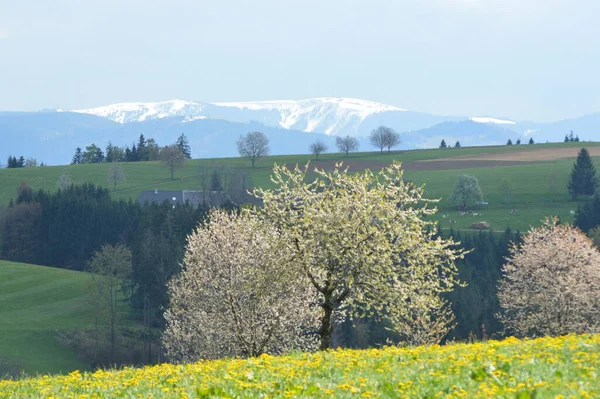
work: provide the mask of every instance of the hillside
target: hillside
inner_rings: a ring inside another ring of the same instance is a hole
[[[600,365],[600,335],[572,336],[519,341],[514,338],[479,343],[409,348],[388,347],[383,349],[359,350],[339,350],[315,353],[297,353],[287,356],[276,357],[263,355],[259,358],[209,361],[186,365],[162,365],[137,369],[129,368],[118,371],[98,371],[92,374],[75,372],[66,376],[46,377],[13,381],[0,381],[0,397],[26,397],[42,395],[58,398],[82,397],[178,397],[183,398],[244,397],[261,398],[308,397],[328,398],[333,396],[341,398],[353,397],[458,398],[559,398],[568,397],[591,398],[600,396],[600,387],[597,382],[596,370]]]
[[[92,318],[91,307],[87,301],[89,276],[84,273],[48,267],[0,261],[0,376],[6,373],[14,374],[22,370],[28,373],[51,373],[68,372],[86,367],[85,363],[79,360],[74,352],[61,345],[57,339],[57,331],[91,326]]]
[[[199,175],[216,170],[229,169],[229,173],[248,174],[251,185],[266,187],[270,185],[269,177],[274,162],[292,165],[298,164],[303,165],[310,160],[313,167],[328,168],[336,161],[343,161],[354,170],[369,168],[376,170],[396,160],[403,161],[407,179],[426,186],[426,194],[432,198],[441,198],[437,218],[444,228],[467,229],[474,222],[482,220],[489,222],[494,230],[504,230],[507,226],[523,231],[533,224],[537,224],[544,216],[555,215],[566,221],[572,220],[571,212],[577,209],[578,203],[571,201],[566,189],[568,177],[579,148],[585,146],[590,148],[592,156],[599,156],[600,143],[557,143],[514,146],[469,147],[446,149],[399,151],[388,153],[367,152],[353,153],[348,158],[336,153],[323,155],[317,162],[309,155],[273,156],[259,159],[256,168],[251,168],[247,160],[239,158],[199,159],[190,161],[183,169],[177,172],[175,181],[170,179],[168,171],[158,162],[130,163],[123,165],[127,180],[119,184],[112,197],[119,199],[135,199],[145,190],[200,189]],[[81,165],[0,170],[0,202],[6,203],[15,195],[17,186],[22,182],[26,182],[34,189],[56,190],[58,177],[65,169],[76,183],[93,182],[107,187],[108,164]],[[467,173],[477,176],[489,206],[474,211],[482,214],[476,217],[460,215],[454,206],[447,201],[457,176]],[[503,178],[509,182],[511,192],[508,199],[502,189]]]

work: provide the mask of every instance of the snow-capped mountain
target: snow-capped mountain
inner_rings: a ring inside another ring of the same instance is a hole
[[[306,153],[311,143],[319,139],[335,150],[335,135],[353,135],[358,137],[362,150],[372,149],[368,137],[372,130],[382,125],[388,126],[400,133],[402,142],[399,149],[427,148],[436,147],[443,138],[448,144],[459,140],[462,145],[478,145],[505,144],[508,138],[514,141],[531,137],[537,142],[560,141],[572,130],[583,140],[599,140],[597,128],[600,124],[600,113],[549,123],[539,123],[484,116],[442,116],[405,110],[398,107],[360,99],[325,97],[302,100],[210,103],[180,100],[157,102],[122,103],[73,111],[66,110],[31,112],[0,112],[0,135],[3,139],[3,145],[0,149],[0,160],[14,154],[31,156],[48,164],[68,163],[75,148],[95,143],[103,148],[109,141],[116,145],[130,145],[142,133],[163,145],[174,142],[181,133],[185,133],[192,145],[192,156],[197,157],[229,157],[237,155],[235,141],[241,135],[251,131],[262,131],[269,138],[273,155],[280,154]]]
[[[506,120],[489,117],[472,117],[468,120],[478,123],[492,124],[507,125],[514,125],[517,123],[515,122],[510,120]]]
[[[88,114],[106,118],[119,123],[143,122],[147,120],[168,118],[171,117],[185,117],[191,119],[201,116],[205,105],[200,103],[190,101],[178,100],[173,100],[169,101],[149,103],[135,102],[114,104],[90,109],[80,110],[73,110],[72,112]]]
[[[358,133],[360,125],[367,117],[384,112],[403,112],[407,110],[401,108],[370,101],[349,98],[324,97],[295,101],[291,100],[275,101],[237,102],[214,103],[213,105],[220,107],[230,107],[252,111],[277,111],[280,116],[279,125],[286,129],[292,129],[310,132],[320,132],[330,135],[341,133]]]
[[[253,121],[258,121],[268,126],[278,127],[309,132],[316,132],[333,135],[342,133],[355,135],[359,134],[361,124],[368,118],[377,114],[393,112],[406,112],[401,108],[365,100],[346,98],[325,97],[303,100],[207,103],[178,100],[150,103],[141,102],[121,103],[89,109],[71,111],[103,117],[122,124],[172,117],[184,117],[186,121],[204,118],[221,119],[245,123]]]

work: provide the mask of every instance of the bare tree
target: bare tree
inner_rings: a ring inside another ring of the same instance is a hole
[[[579,230],[569,225],[558,225],[556,217],[546,220],[540,228],[533,228],[525,235],[521,246],[513,244],[507,262],[504,266],[498,294],[502,311],[499,316],[511,334],[522,336],[559,335],[571,333],[596,333],[600,331],[600,254],[592,241]]]
[[[118,181],[119,182],[125,180],[125,174],[123,169],[121,165],[115,161],[113,161],[109,169],[108,173],[108,177],[107,179],[109,183],[113,186],[113,191],[116,191]]]
[[[57,182],[57,185],[60,190],[65,190],[71,186],[72,185],[72,181],[70,173],[65,169],[61,174]]]
[[[313,155],[315,155],[317,160],[318,160],[319,155],[327,151],[328,149],[327,145],[323,142],[321,140],[317,140],[317,141],[311,144],[310,146],[310,150]]]
[[[97,339],[101,329],[105,328],[109,339],[111,361],[114,361],[117,342],[121,323],[123,319],[121,301],[125,287],[127,287],[132,271],[132,255],[130,250],[122,245],[104,245],[100,251],[94,253],[86,269],[91,273],[95,288],[90,292],[93,298],[93,302],[96,306],[96,329]]]
[[[269,153],[268,138],[261,132],[256,131],[254,132],[250,132],[243,136],[240,136],[237,142],[237,146],[240,157],[247,157],[252,163],[252,167],[255,167],[256,160],[263,156],[267,156]]]
[[[383,125],[372,131],[370,137],[370,141],[372,145],[380,149],[382,153],[385,147],[388,151],[389,152],[391,148],[395,147],[400,144],[400,139],[399,134],[392,129]]]
[[[387,130],[386,135],[386,147],[388,151],[389,153],[391,149],[392,148],[397,147],[401,142],[400,135],[392,129],[391,128],[383,127]]]
[[[165,313],[167,325],[163,338],[168,357],[173,361],[188,362],[209,358],[258,356],[264,353],[279,354],[294,349],[315,349],[317,343],[316,334],[306,334],[317,329],[320,310],[314,304],[316,297],[306,287],[303,276],[291,264],[292,255],[288,247],[282,243],[282,235],[275,227],[247,213],[239,214],[213,209],[207,222],[190,235],[181,273],[169,283],[170,308]]]
[[[177,145],[171,145],[163,148],[160,153],[160,157],[164,167],[170,170],[171,175],[171,179],[174,179],[174,174],[177,169],[179,169],[185,165],[186,159],[185,155]]]
[[[336,137],[336,145],[339,151],[345,153],[348,157],[349,152],[353,152],[358,150],[359,146],[358,140],[354,137],[347,135],[349,136],[341,137],[340,136]]]

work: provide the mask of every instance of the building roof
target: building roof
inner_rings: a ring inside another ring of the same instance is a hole
[[[156,203],[161,204],[166,201],[175,204],[182,204],[188,202],[194,206],[198,206],[202,204],[206,204],[210,207],[218,207],[232,200],[229,194],[225,192],[210,191],[208,192],[188,190],[172,191],[174,190],[153,190],[151,191],[145,191],[138,197],[138,202],[143,203]]]
[[[153,190],[151,191],[146,191],[142,192],[138,199],[138,202],[143,203],[157,203],[161,204],[167,201],[174,204],[182,204],[186,201],[184,201],[183,191],[167,190]]]

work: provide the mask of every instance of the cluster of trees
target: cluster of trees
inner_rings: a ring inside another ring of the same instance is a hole
[[[379,148],[381,153],[385,148],[389,152],[393,148],[399,145],[401,143],[399,134],[392,129],[383,125],[372,131],[370,135],[370,140],[371,144],[377,148]]]
[[[439,146],[440,149],[451,148],[451,146],[450,146],[446,143],[444,139],[443,138]],[[458,141],[457,140],[453,148],[460,148],[461,146],[460,142]]]
[[[570,142],[579,142],[580,140],[578,136],[579,135],[574,135],[574,133],[572,129],[568,135],[565,135],[564,141],[565,143]]]
[[[293,348],[332,348],[335,325],[349,317],[376,316],[386,320],[402,341],[414,344],[438,343],[446,335],[454,318],[449,303],[441,296],[458,284],[454,260],[463,256],[452,240],[435,236],[433,223],[424,220],[435,211],[426,206],[432,201],[423,197],[422,189],[404,181],[400,164],[394,164],[377,174],[367,171],[352,175],[338,165],[331,172],[317,171],[318,178],[308,183],[306,178],[307,168],[290,170],[283,166],[275,166],[273,176],[274,190],[256,190],[255,194],[263,201],[264,207],[247,209],[238,216],[212,212],[209,223],[202,224],[189,238],[182,272],[169,285],[170,307],[165,316],[168,323],[163,340],[169,357],[177,362],[224,356],[250,356],[265,353],[280,353]]]
[[[513,143],[511,139],[508,139],[507,144],[505,145],[512,146],[513,144]],[[521,141],[519,137],[514,144],[517,145],[521,145]],[[535,143],[533,139],[534,138],[530,138],[528,144],[530,144],[530,145]]]
[[[33,167],[37,167],[38,165],[38,161],[34,158],[29,158],[25,159],[22,155],[18,158],[14,156],[9,156],[7,162],[7,168],[16,168]],[[38,166],[44,166],[43,162]]]
[[[85,148],[85,151],[78,147],[72,159],[72,164],[82,164],[110,162],[127,162],[152,161],[161,159],[161,155],[162,149],[153,138],[146,139],[143,134],[140,134],[137,144],[133,143],[131,147],[127,146],[125,148],[113,145],[110,141],[104,151],[95,144],[91,144]],[[191,149],[187,137],[182,133],[178,138],[174,145],[180,150],[185,159],[191,159]]]
[[[0,249],[3,259],[82,271],[88,270],[88,261],[105,246],[125,246],[131,253],[131,272],[121,278],[127,289],[118,291],[119,298],[125,298],[138,319],[145,322],[150,332],[138,338],[156,343],[163,325],[162,308],[168,305],[167,283],[172,276],[179,271],[184,252],[187,236],[206,217],[208,210],[206,206],[194,207],[188,204],[142,204],[132,201],[112,200],[107,189],[88,184],[78,185],[70,184],[57,192],[34,191],[23,183],[19,188],[16,199],[0,212]],[[98,273],[97,262],[93,267],[94,273]],[[117,332],[119,331],[118,319],[115,323]]]

